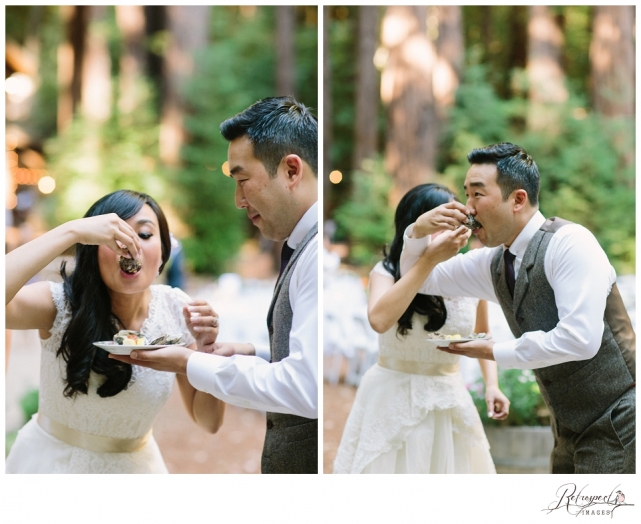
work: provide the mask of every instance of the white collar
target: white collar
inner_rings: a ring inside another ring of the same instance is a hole
[[[290,248],[295,249],[307,234],[318,221],[318,202],[315,202],[304,214],[294,228],[286,241]]]
[[[517,259],[522,260],[528,245],[534,235],[546,221],[545,217],[537,210],[535,214],[531,218],[526,225],[517,236],[509,248],[510,252],[515,255]],[[503,247],[504,251],[506,248],[504,245]]]

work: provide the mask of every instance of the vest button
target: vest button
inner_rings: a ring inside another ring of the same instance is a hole
[[[546,387],[552,384],[552,381],[548,380],[549,379],[544,379],[542,382],[545,387],[546,385]]]
[[[272,428],[274,424],[273,425],[273,421],[269,420],[267,422],[267,429],[271,429]]]
[[[273,327],[271,326],[269,326],[268,331],[270,336],[273,335]]]
[[[517,317],[517,321],[520,323],[522,323],[524,320],[524,318],[522,317]]]

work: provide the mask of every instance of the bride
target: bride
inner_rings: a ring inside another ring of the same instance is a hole
[[[469,229],[460,226],[465,217],[465,208],[446,187],[435,184],[424,184],[411,189],[401,200],[395,214],[395,237],[384,260],[378,263],[371,272],[368,317],[373,329],[379,333],[379,363],[368,370],[362,379],[345,427],[334,464],[334,473],[496,473],[479,416],[460,374],[458,357],[426,346],[427,331],[463,335],[488,331],[487,303],[466,297],[440,297],[417,294],[428,273],[438,263],[455,254],[469,240]],[[405,229],[421,215],[432,210],[430,222],[434,225],[431,244],[418,264],[401,279],[399,263]],[[486,384],[486,399],[490,415],[497,420],[507,417],[509,402],[499,389],[495,361],[479,360]]]
[[[89,209],[84,218],[65,223],[6,255],[6,329],[38,329],[42,343],[39,400],[39,412],[20,430],[6,461],[6,473],[168,473],[151,431],[153,421],[172,391],[174,375],[108,359],[108,353],[92,344],[110,339],[121,329],[141,331],[149,338],[178,333],[191,349],[196,350],[199,340],[207,333],[217,332],[218,318],[206,301],[192,302],[180,289],[151,284],[169,258],[171,243],[166,219],[158,204],[146,194],[123,190],[104,196]],[[223,421],[224,403],[209,395],[195,390],[184,376],[178,376],[177,380],[186,409],[195,423],[215,434]],[[24,285],[48,264],[76,243],[75,269],[68,275],[64,261],[61,267],[62,283],[44,282]],[[119,262],[121,256],[141,260],[142,268],[132,275],[122,271]]]

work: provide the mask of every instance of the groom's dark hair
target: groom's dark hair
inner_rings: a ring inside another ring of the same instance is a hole
[[[497,168],[497,183],[501,189],[504,202],[515,189],[525,189],[531,204],[537,207],[540,184],[540,177],[537,165],[529,154],[522,147],[508,142],[495,144],[472,150],[468,155],[469,164],[494,164]]]
[[[315,175],[317,175],[318,155],[318,126],[317,117],[305,106],[290,96],[267,98],[260,100],[235,116],[223,122],[219,127],[223,136],[229,142],[246,135],[252,143],[254,156],[262,162],[271,177],[275,176],[281,160],[288,154],[296,154],[309,165]]]

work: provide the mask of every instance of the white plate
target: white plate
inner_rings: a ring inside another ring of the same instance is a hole
[[[133,345],[120,345],[113,341],[102,341],[100,342],[94,342],[93,344],[98,347],[105,350],[110,353],[118,355],[130,355],[131,351],[135,349],[148,350],[153,350],[170,346],[171,345],[141,345],[137,346]],[[185,346],[185,343],[181,343],[179,344],[172,344],[178,346]]]
[[[426,340],[428,347],[432,348],[443,347],[448,347],[452,343],[460,343],[481,340],[486,340],[490,338],[486,335],[485,337],[452,339],[437,339],[427,338]]]

